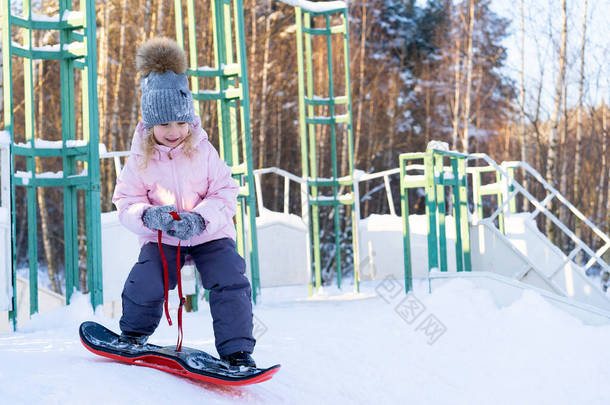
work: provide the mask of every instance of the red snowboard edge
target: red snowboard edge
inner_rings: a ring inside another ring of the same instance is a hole
[[[272,378],[274,374],[278,372],[280,368],[279,365],[269,368],[264,372],[254,377],[241,380],[226,380],[212,377],[190,372],[182,367],[180,363],[169,358],[150,354],[136,357],[125,357],[94,349],[87,345],[81,337],[81,342],[85,348],[97,355],[130,364],[148,367],[175,374],[197,380],[219,385],[230,386],[242,386],[254,384],[266,381]]]

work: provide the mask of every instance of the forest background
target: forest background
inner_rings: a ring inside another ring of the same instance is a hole
[[[491,0],[349,0],[350,64],[355,168],[370,173],[397,167],[399,153],[423,151],[430,140],[446,141],[454,151],[487,153],[497,161],[525,160],[607,234],[609,230],[609,182],[608,76],[604,67],[610,59],[610,40],[586,30],[595,16],[596,0],[549,1],[545,10],[536,0],[514,0],[509,18],[497,14]],[[244,0],[254,169],[275,166],[299,175],[301,171],[299,136],[294,8],[276,0]],[[109,0],[97,2],[98,88],[101,142],[111,151],[128,150],[139,115],[139,76],[135,68],[134,54],[138,46],[151,36],[175,37],[174,2],[159,0]],[[51,288],[61,293],[63,284],[63,190],[50,188],[38,190],[40,260],[49,277]],[[61,119],[58,62],[35,62],[36,139],[61,140]],[[194,0],[198,27],[198,65],[214,66],[210,0]],[[362,217],[390,212],[381,185],[369,181],[360,187]],[[24,142],[23,67],[15,57],[13,67],[15,142]],[[324,282],[333,280],[332,211],[323,212]],[[111,198],[116,179],[112,159],[101,160],[102,212],[113,210]],[[263,182],[266,208],[281,210],[283,181],[268,175]],[[212,142],[218,147],[216,104],[203,102],[200,115]],[[27,216],[22,215],[17,224],[17,255],[20,268],[27,266]],[[554,206],[549,206],[591,246],[598,249],[601,242],[593,233],[581,229],[577,219]],[[321,177],[330,177],[330,135],[322,129],[319,141]],[[344,129],[339,134],[338,164],[343,176],[347,173],[347,143]],[[573,246],[566,236],[538,222],[567,253]],[[58,12],[57,1],[42,0],[36,4],[38,14],[54,15]],[[52,45],[60,41],[54,33],[40,33],[33,39],[36,46]],[[314,67],[326,65],[325,47],[314,42]],[[39,161],[37,172],[62,170],[60,161]],[[509,65],[506,41],[510,38],[515,44],[518,64]],[[25,191],[17,188],[16,212],[25,212]],[[299,190],[291,190],[291,212],[300,212]],[[422,198],[413,200],[410,213],[423,213]],[[345,248],[349,251],[349,223],[343,223]],[[543,187],[532,185],[533,194],[541,200],[545,195]],[[397,176],[391,180],[394,198],[399,197]],[[332,56],[336,66],[342,66],[342,50]],[[592,48],[601,53],[601,58],[586,58]],[[321,83],[321,97],[329,91]],[[343,94],[346,89],[336,88],[334,93]],[[347,259],[346,274],[352,269]],[[525,210],[533,210],[519,200]],[[15,30],[14,41],[21,40]],[[84,236],[80,244],[84,252]]]

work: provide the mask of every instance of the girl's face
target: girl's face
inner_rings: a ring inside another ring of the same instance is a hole
[[[181,144],[189,134],[189,125],[185,122],[171,122],[162,124],[153,126],[153,135],[155,139],[159,144],[172,148],[174,148]]]

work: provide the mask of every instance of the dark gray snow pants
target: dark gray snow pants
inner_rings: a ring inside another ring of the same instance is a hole
[[[253,352],[255,341],[252,335],[253,321],[251,298],[251,286],[245,274],[245,262],[235,249],[235,242],[231,239],[225,238],[190,247],[181,247],[181,264],[187,254],[192,257],[200,274],[203,286],[210,291],[209,297],[216,347],[219,355],[226,355],[239,351]],[[150,335],[155,331],[163,314],[164,292],[163,269],[158,243],[149,243],[142,246],[138,261],[133,267],[125,283],[122,295],[123,313],[120,322],[120,327],[123,332],[134,332]],[[169,289],[175,289],[177,282],[177,247],[163,244],[163,251],[168,264]]]

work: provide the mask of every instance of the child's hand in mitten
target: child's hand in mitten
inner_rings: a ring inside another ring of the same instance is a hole
[[[190,213],[180,213],[181,220],[176,220],[173,224],[171,229],[166,232],[170,235],[176,237],[182,240],[187,240],[203,232],[206,226],[203,217],[196,213]]]
[[[153,230],[159,230],[166,231],[170,229],[174,220],[170,213],[170,212],[175,211],[175,207],[172,205],[165,206],[154,206],[149,208],[145,210],[142,216],[142,220],[145,225],[149,228]]]

